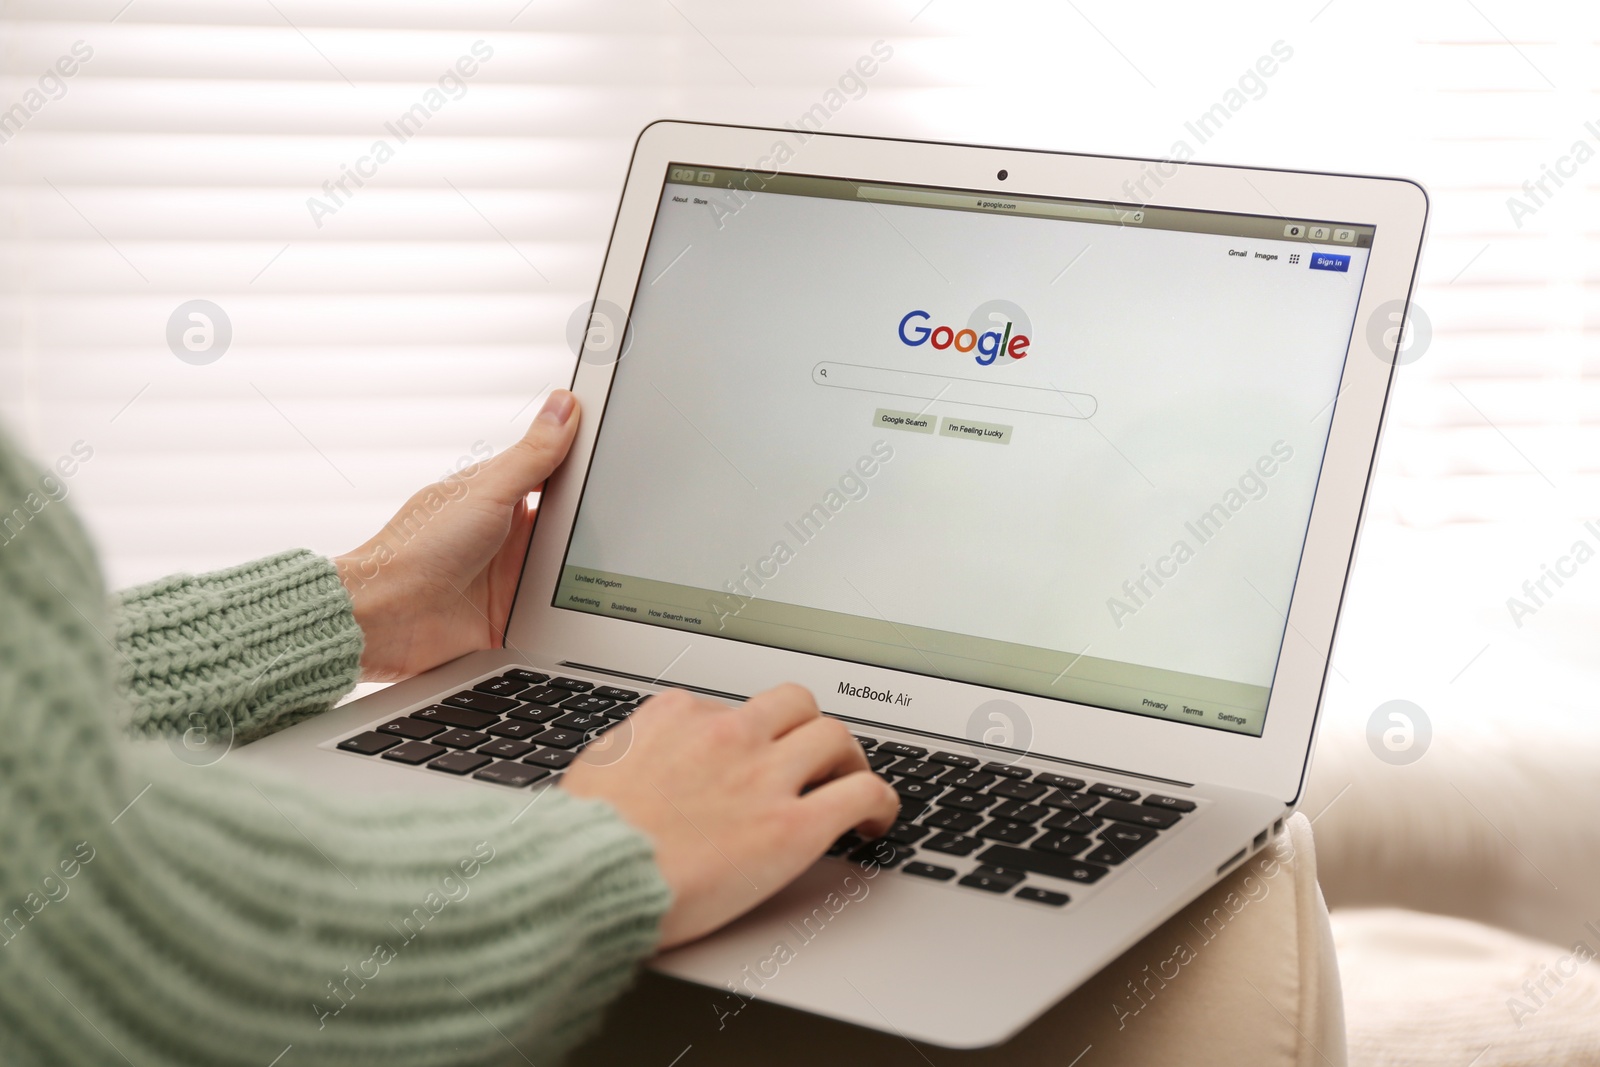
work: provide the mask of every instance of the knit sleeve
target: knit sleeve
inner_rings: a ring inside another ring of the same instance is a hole
[[[653,946],[670,897],[646,841],[607,805],[552,789],[540,794],[459,783],[459,789],[381,795],[269,776],[234,757],[201,767],[176,757],[165,743],[127,740],[106,710],[116,704],[127,645],[112,639],[104,592],[82,530],[62,500],[31,495],[35,476],[0,441],[0,516],[19,515],[0,529],[0,900],[0,1063],[15,1064],[396,1065],[548,1062],[584,1036]],[[263,668],[275,693],[330,693],[335,687]],[[290,695],[276,705],[285,714],[330,698]],[[237,685],[218,683],[215,693],[238,699]]]
[[[210,574],[172,576],[118,594],[113,607],[119,683],[129,702],[128,729],[137,734],[178,734],[196,745],[250,741],[331,707],[358,679],[362,639],[349,599],[330,560],[299,549]]]
[[[466,783],[455,794],[362,798],[330,791],[325,795],[228,767],[181,766],[162,745],[146,745],[125,762],[120,791],[89,824],[40,859],[73,858],[78,840],[92,850],[59,914],[42,914],[12,947],[18,968],[0,1017],[35,1049],[40,1063],[109,1063],[106,1039],[136,1062],[263,1067],[292,1046],[295,1064],[384,1064],[393,1067],[550,1061],[587,1036],[654,946],[669,896],[646,841],[604,803],[572,797],[559,788],[500,796]]]

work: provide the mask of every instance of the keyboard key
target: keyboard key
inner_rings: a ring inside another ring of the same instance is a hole
[[[940,806],[967,812],[981,812],[997,802],[997,798],[990,796],[958,790],[940,798]]]
[[[1180,813],[1186,813],[1193,812],[1196,808],[1195,802],[1183,799],[1160,795],[1148,795],[1144,799],[1142,804]]]
[[[864,841],[854,830],[847,832],[836,840],[827,850],[825,855],[834,857],[843,855],[857,847]]]
[[[490,740],[489,735],[476,731],[453,729],[432,738],[432,743],[456,749],[467,749],[474,748]]]
[[[441,705],[434,705],[412,713],[412,718],[428,722],[436,722],[449,726],[472,730],[479,730],[498,721],[498,715],[483,711],[469,710]]]
[[[1002,820],[992,820],[978,831],[978,836],[1012,844],[1019,844],[1026,841],[1037,833],[1036,827],[1025,823]]]
[[[428,764],[429,769],[457,775],[464,775],[492,763],[491,757],[475,753],[462,751],[442,756]]]
[[[916,819],[927,810],[928,805],[926,801],[913,799],[902,796],[900,805],[899,820],[909,822]]]
[[[894,824],[888,832],[884,835],[886,839],[897,844],[912,845],[927,835],[931,832],[928,828],[902,821]]]
[[[965,833],[975,828],[984,821],[981,815],[950,808],[943,808],[924,819],[924,825],[938,829],[961,833]]]
[[[1001,781],[989,789],[989,794],[1016,800],[1029,801],[1034,800],[1045,795],[1048,791],[1047,787],[1036,783],[1019,780]]]
[[[1102,835],[1100,845],[1085,857],[1088,861],[1111,865],[1115,865],[1131,857],[1149,842],[1149,838],[1140,838],[1127,839],[1111,835]],[[1128,826],[1127,830],[1142,830],[1143,828]]]
[[[1007,893],[1021,882],[1025,876],[1023,872],[992,866],[982,866],[959,881],[961,885],[996,893]]]
[[[902,797],[920,800],[932,800],[944,792],[944,787],[932,782],[918,780],[909,778],[904,778],[894,783],[894,788]]]
[[[550,685],[540,685],[519,694],[520,701],[542,704],[557,704],[573,695],[572,691]]]
[[[517,706],[517,701],[508,697],[491,695],[468,690],[453,695],[442,700],[442,704],[474,711],[493,714],[497,716]]]
[[[1124,848],[1124,851],[1131,851],[1156,839],[1158,835],[1156,830],[1124,823],[1112,822],[1099,834],[1102,841],[1113,842]]]
[[[860,735],[854,735],[856,739],[861,746],[863,750],[871,750],[877,743],[876,739]]]
[[[594,683],[566,677],[557,677],[549,680],[547,684],[553,688],[562,689],[571,692],[586,692],[594,688]]]
[[[1119,864],[1130,856],[1113,845],[1103,844],[1084,856],[1087,861],[1112,866]]]
[[[602,712],[613,706],[617,702],[589,695],[578,695],[561,702],[561,707],[571,712],[586,713],[595,713]]]
[[[1078,835],[1091,835],[1100,827],[1097,819],[1068,810],[1060,812],[1045,821],[1043,825],[1046,830],[1057,830]]]
[[[391,760],[409,765],[421,764],[448,751],[444,747],[421,741],[408,741],[382,755],[382,759]]]
[[[549,776],[549,770],[506,761],[500,761],[478,771],[473,778],[512,787],[523,787]]]
[[[1156,829],[1166,829],[1175,824],[1181,817],[1180,813],[1119,801],[1108,801],[1094,812],[1096,816]]]
[[[515,760],[535,750],[535,746],[529,742],[505,738],[501,738],[479,747],[477,751],[504,760]]]
[[[991,761],[983,765],[982,770],[986,772],[1020,780],[1031,777],[1032,772],[1027,769],[1010,764],[996,761]]]
[[[635,701],[640,699],[641,694],[635,691],[609,686],[602,686],[594,689],[592,695],[602,698],[615,701]]]
[[[538,751],[524,758],[522,763],[558,770],[567,767],[576,757],[575,753],[558,749],[543,748]]]
[[[925,781],[933,780],[944,769],[939,765],[912,759],[903,759],[885,769],[888,773]]]
[[[1141,793],[1124,787],[1106,784],[1096,784],[1088,787],[1088,792],[1112,799],[1131,803],[1139,799]]]
[[[1021,801],[1008,801],[993,809],[990,814],[993,818],[1021,822],[1032,823],[1037,821],[1050,813],[1050,809],[1042,806],[1026,803]]]
[[[1101,797],[1081,793],[1058,790],[1038,800],[1038,803],[1063,811],[1084,812],[1091,810],[1101,802]]]
[[[1057,907],[1067,904],[1071,898],[1066,894],[1047,890],[1032,886],[1024,886],[1013,895],[1018,899],[1026,900]]]
[[[448,728],[445,724],[426,722],[410,717],[394,720],[377,728],[381,733],[396,735],[404,739],[425,740],[443,732]]]
[[[1051,773],[1041,773],[1034,777],[1033,781],[1067,792],[1075,792],[1084,789],[1086,783],[1081,779],[1074,778]]]
[[[873,771],[881,771],[885,768],[901,760],[896,754],[882,751],[869,753],[867,758],[869,766]]]
[[[552,721],[551,726],[580,731],[585,731],[603,728],[612,725],[609,717],[598,712],[578,712],[564,715]]]
[[[927,758],[932,762],[940,763],[959,768],[969,769],[976,768],[979,762],[977,758],[969,756],[947,752],[936,752]]]
[[[1107,867],[1035,850],[1018,848],[1003,844],[989,846],[979,858],[987,863],[1087,884],[1096,882],[1110,872]]]
[[[1094,843],[1087,837],[1069,834],[1062,831],[1052,831],[1041,836],[1030,844],[1030,848],[1040,851],[1063,856],[1077,856]]]
[[[532,723],[507,719],[490,727],[485,731],[492,736],[509,739],[523,741],[531,739],[543,732],[543,727]]]
[[[491,695],[504,696],[513,696],[517,693],[530,687],[528,682],[505,678],[494,678],[479,683],[473,686],[474,691]]]
[[[548,675],[524,669],[514,669],[504,672],[503,677],[519,680],[535,685],[546,682],[549,677]]]
[[[638,706],[633,704],[617,704],[603,712],[612,722],[619,721],[629,716],[636,710]]]
[[[893,868],[915,853],[911,849],[884,839],[880,839],[865,843],[850,854],[850,859],[863,866],[874,863],[885,869]]]
[[[993,784],[998,778],[994,774],[966,769],[954,769],[944,774],[938,779],[941,784],[964,790],[977,791],[984,789]]]
[[[354,752],[364,755],[375,755],[402,743],[402,738],[388,735],[374,731],[368,731],[339,743],[337,747],[341,750]]]
[[[957,872],[953,869],[922,862],[913,862],[905,865],[902,869],[904,873],[940,881],[947,881],[954,877]]]
[[[585,741],[585,733],[581,731],[559,728],[549,728],[539,735],[538,742],[541,746],[551,746],[563,749],[571,749],[579,747]]]
[[[546,723],[564,715],[566,711],[558,706],[537,704],[525,704],[508,712],[507,717],[531,723]]]
[[[978,838],[952,833],[941,833],[923,843],[923,848],[951,855],[967,856],[983,843]]]
[[[895,742],[882,742],[878,745],[877,752],[885,752],[902,758],[922,759],[927,753],[927,749]]]

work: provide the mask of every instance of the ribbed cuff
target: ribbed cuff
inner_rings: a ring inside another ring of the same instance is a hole
[[[197,576],[175,575],[121,593],[113,606],[119,655],[119,682],[131,705],[130,730],[144,734],[167,734],[201,731],[208,737],[248,741],[328,708],[358,680],[362,635],[332,561],[303,550],[296,550],[228,569]]]

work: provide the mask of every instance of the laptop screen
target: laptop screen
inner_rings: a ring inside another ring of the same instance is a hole
[[[1359,224],[1028,197],[709,168],[685,163],[669,168],[626,333],[584,356],[618,361],[594,452],[553,603],[557,607],[1259,736],[1282,642],[1290,600],[1374,229]]]

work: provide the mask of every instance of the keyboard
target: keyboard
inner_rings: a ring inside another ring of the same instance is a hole
[[[341,751],[512,788],[554,783],[579,752],[603,731],[628,717],[650,693],[516,667],[402,716],[388,718],[336,743]]]
[[[1154,842],[1198,806],[1194,800],[1161,794],[1144,794],[1129,787],[1030,768],[1008,761],[982,761],[972,756],[856,734],[874,771],[891,784],[900,796],[899,818],[883,837],[868,842],[852,832],[836,841],[827,854],[927,878],[1057,908],[1070,903],[1066,885],[1093,885]],[[1030,875],[1043,877],[1044,883],[1023,884]]]
[[[901,799],[898,819],[883,837],[867,841],[852,831],[835,841],[826,854],[852,862],[1051,907],[1070,904],[1069,886],[1091,886],[1147,848],[1198,808],[1195,800],[994,760],[856,733],[871,768],[893,786]],[[516,667],[403,715],[383,719],[335,743],[339,751],[514,789],[552,785],[588,743],[633,713],[653,693]]]

